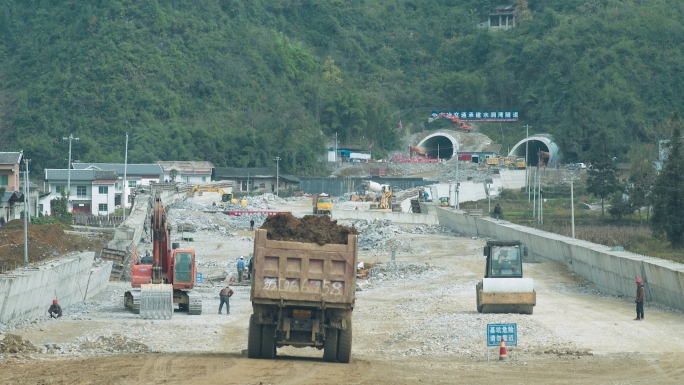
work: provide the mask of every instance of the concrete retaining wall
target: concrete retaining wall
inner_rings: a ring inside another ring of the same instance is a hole
[[[557,261],[565,263],[568,268],[595,284],[597,288],[603,292],[614,295],[636,296],[635,276],[644,278],[647,300],[663,304],[684,311],[684,265],[672,262],[622,251],[610,251],[608,247],[555,234],[496,220],[492,218],[468,216],[462,211],[444,209],[435,207],[430,211],[436,211],[439,223],[467,235],[492,238],[500,240],[520,240],[527,245],[530,258],[537,261]]]
[[[388,212],[345,210],[332,210],[331,218],[335,220],[348,219],[362,219],[370,221],[378,219],[379,220],[390,220],[397,223],[416,224],[438,225],[439,223],[437,216],[433,215],[406,213]]]
[[[57,298],[63,307],[92,297],[105,287],[111,270],[111,263],[104,263],[94,270],[93,266],[94,252],[84,252],[73,256],[47,262],[41,265],[14,270],[11,274],[0,275],[0,322],[5,323],[23,318],[45,315],[53,299]]]

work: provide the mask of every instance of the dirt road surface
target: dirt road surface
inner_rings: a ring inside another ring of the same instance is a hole
[[[275,360],[246,359],[248,319],[251,312],[248,286],[235,286],[230,315],[217,314],[219,286],[202,285],[204,312],[199,317],[176,313],[171,321],[145,321],[123,309],[122,298],[127,283],[113,283],[91,303],[69,307],[61,320],[40,319],[4,331],[18,334],[44,350],[38,354],[0,354],[0,382],[11,384],[424,384],[530,384],[637,384],[641,383],[682,384],[684,372],[684,314],[652,304],[645,306],[646,321],[632,321],[635,316],[633,299],[603,295],[559,263],[527,264],[525,274],[534,279],[538,302],[533,315],[481,314],[475,311],[475,284],[483,275],[482,239],[427,234],[398,234],[417,252],[397,255],[396,269],[389,265],[390,254],[369,257],[371,250],[361,251],[360,259],[368,264],[378,264],[377,274],[358,291],[355,310],[352,358],[351,364],[323,363],[321,350],[281,347]],[[213,261],[231,267],[237,257],[251,252],[251,242],[245,237],[216,238],[209,234],[199,234],[194,244],[199,260]],[[498,362],[498,348],[485,349],[486,324],[517,322],[519,346],[508,348],[509,361]],[[311,209],[307,203],[291,205],[292,211]]]

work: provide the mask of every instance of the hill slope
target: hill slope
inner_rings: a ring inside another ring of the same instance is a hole
[[[181,159],[206,159],[220,166],[269,166],[277,155],[285,172],[312,174],[320,171],[317,160],[336,132],[343,144],[372,148],[379,155],[399,147],[397,124],[400,119],[414,132],[421,129],[431,109],[516,109],[535,132],[553,133],[569,159],[585,157],[600,139],[603,151],[624,156],[630,148],[665,136],[658,124],[682,107],[681,87],[684,83],[684,62],[681,55],[684,29],[680,21],[684,3],[648,0],[637,6],[628,1],[522,1],[521,28],[497,34],[475,28],[494,4],[486,1],[426,0],[404,1],[365,0],[203,1],[120,0],[84,2],[75,0],[18,2],[0,1],[0,150],[24,149],[37,168],[64,167],[68,143],[61,138],[72,133],[81,139],[74,146],[74,158],[83,161],[123,161],[125,132],[130,134],[129,162]],[[505,145],[518,141],[524,130],[520,124],[485,126],[481,129]]]

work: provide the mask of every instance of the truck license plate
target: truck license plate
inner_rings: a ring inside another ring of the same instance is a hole
[[[310,318],[311,316],[311,310],[307,310],[293,309],[293,316],[296,318],[304,318],[302,319]]]

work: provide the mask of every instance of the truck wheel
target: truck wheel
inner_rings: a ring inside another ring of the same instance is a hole
[[[324,352],[323,357],[324,361],[329,362],[335,362],[337,358],[337,351],[338,343],[337,345],[338,335],[338,329],[332,328],[327,328],[325,337],[324,346]]]
[[[349,363],[350,361],[352,345],[352,322],[350,318],[348,321],[347,329],[339,331],[338,349],[337,356],[339,362],[344,363]]]
[[[259,358],[261,353],[262,331],[262,326],[257,323],[257,317],[255,313],[250,316],[249,330],[248,337],[248,358]]]
[[[275,325],[264,325],[263,330],[261,342],[261,358],[267,359],[271,359],[275,358],[276,353],[275,336]]]

